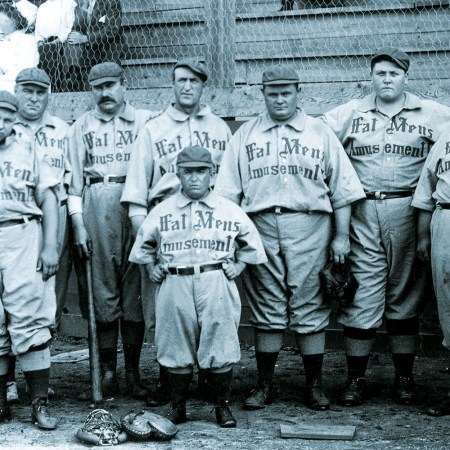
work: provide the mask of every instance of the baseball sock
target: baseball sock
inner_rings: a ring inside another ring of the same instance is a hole
[[[304,366],[305,374],[306,386],[311,386],[316,380],[320,380],[322,372],[323,359],[324,355],[322,354],[313,354],[311,355],[302,355],[302,358]]]
[[[365,375],[367,368],[370,355],[358,356],[347,355],[346,356],[348,371],[348,378],[358,378],[365,377]]]
[[[273,377],[278,356],[279,352],[265,352],[255,351],[256,358],[258,375],[258,383],[259,387],[264,388],[271,386]]]
[[[30,390],[30,395],[33,403],[37,399],[47,399],[48,395],[48,389],[50,374],[50,367],[45,369],[38,370],[32,371],[24,371],[24,375]]]
[[[392,353],[392,357],[395,369],[396,375],[403,377],[411,378],[413,373],[413,368],[416,354],[412,353]]]
[[[16,380],[15,374],[16,366],[16,356],[11,354],[8,358],[9,362],[7,378],[8,383],[9,382],[15,382]]]

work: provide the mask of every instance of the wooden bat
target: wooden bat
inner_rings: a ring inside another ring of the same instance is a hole
[[[94,304],[93,281],[91,263],[90,259],[86,259],[85,262],[87,285],[88,315],[88,327],[89,349],[90,372],[91,390],[92,401],[96,404],[103,402],[101,377],[99,348],[96,324]]]

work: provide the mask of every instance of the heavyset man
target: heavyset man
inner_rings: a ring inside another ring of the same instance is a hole
[[[197,60],[187,59],[176,63],[173,70],[173,80],[174,102],[158,117],[148,122],[135,144],[128,167],[127,178],[121,201],[127,206],[135,235],[147,214],[155,205],[177,192],[180,185],[176,172],[176,158],[183,148],[194,145],[200,145],[211,152],[214,167],[210,185],[214,185],[217,172],[231,134],[229,127],[222,119],[212,113],[211,108],[201,104],[203,91],[208,75],[205,65]],[[154,289],[146,276],[143,278],[146,325],[149,330],[154,327]],[[167,402],[165,385],[166,373],[165,367],[160,367],[161,389],[148,399],[148,406]]]
[[[64,181],[60,184],[58,196],[59,202],[58,238],[57,242],[59,259],[59,268],[54,279],[46,285],[50,291],[49,296],[54,297],[56,291],[56,306],[55,329],[58,329],[65,301],[71,266],[69,259],[69,227],[67,209],[67,189],[70,178],[70,168],[68,164],[68,153],[67,136],[69,125],[62,120],[49,114],[46,110],[49,98],[50,78],[43,70],[35,68],[28,68],[21,71],[16,77],[15,94],[18,101],[18,112],[14,129],[17,137],[32,141],[36,147],[38,158],[49,158],[54,175],[58,179]],[[18,401],[17,389],[14,376],[15,370],[15,359],[11,358],[9,366],[8,395],[8,400],[12,402]]]
[[[46,290],[46,281],[56,273],[58,267],[57,238],[58,205],[57,201],[59,180],[54,176],[48,157],[42,158],[37,155],[32,140],[18,139],[14,130],[18,101],[13,95],[5,91],[0,91],[0,189],[0,276],[1,280],[0,299],[0,422],[11,416],[6,396],[6,383],[8,367],[8,355],[10,351],[19,358],[30,392],[32,403],[31,419],[39,428],[54,429],[58,423],[49,413],[47,406],[48,389],[51,363],[49,346],[51,339],[50,331],[54,324],[56,301]]]
[[[325,301],[321,291],[319,273],[330,256],[338,263],[343,263],[349,250],[349,226],[351,203],[365,197],[362,187],[341,145],[330,129],[319,120],[310,117],[297,107],[299,80],[296,72],[285,66],[274,66],[263,73],[263,93],[267,111],[242,126],[233,137],[223,159],[216,186],[217,193],[238,203],[249,215],[261,235],[269,262],[256,266],[250,266],[245,273],[244,284],[252,313],[251,322],[255,329],[255,345],[258,374],[258,384],[244,403],[247,409],[260,409],[272,401],[272,382],[276,361],[283,342],[283,331],[288,328],[295,332],[296,339],[304,364],[306,380],[306,403],[311,409],[324,410],[329,408],[329,402],[322,391],[321,378],[325,339],[325,328],[329,321],[330,305]],[[332,236],[332,216],[336,230]]]
[[[150,115],[150,111],[136,110],[124,100],[126,85],[122,69],[114,62],[105,62],[92,67],[88,79],[97,108],[82,115],[72,126],[69,132],[69,153],[73,174],[69,192],[69,210],[74,228],[75,244],[81,258],[91,258],[94,280],[94,299],[100,350],[100,358],[104,395],[109,396],[120,392],[116,375],[118,337],[120,324],[125,363],[125,377],[128,391],[135,397],[140,398],[147,394],[140,386],[139,363],[144,334],[144,326],[141,302],[140,275],[139,266],[127,262],[133,239],[131,226],[125,209],[120,206],[120,199],[123,190],[127,168],[134,142]],[[81,304],[82,313],[86,316],[86,304]]]
[[[210,189],[213,164],[210,151],[199,146],[184,148],[177,156],[177,175],[181,182],[181,191],[156,206],[142,224],[130,257],[131,261],[146,265],[151,282],[162,283],[157,292],[155,343],[157,347],[157,359],[163,367],[167,367],[172,395],[171,411],[167,417],[175,423],[186,422],[186,400],[195,364],[208,372],[208,379],[216,401],[215,413],[218,424],[225,428],[236,427],[236,421],[228,407],[232,377],[232,367],[240,358],[238,331],[241,306],[238,292],[234,280],[242,271],[246,264],[258,264],[266,261],[263,245],[257,231],[251,221],[239,207],[227,200],[216,196]]]
[[[417,212],[410,205],[425,160],[431,147],[450,120],[450,109],[433,101],[424,100],[404,91],[408,81],[409,56],[399,49],[389,48],[376,53],[371,60],[371,75],[374,93],[360,100],[353,100],[326,113],[325,120],[342,143],[363,185],[367,199],[354,206],[352,216],[350,261],[352,270],[359,284],[353,304],[340,311],[339,321],[343,324],[348,371],[348,377],[341,401],[347,407],[363,403],[365,391],[365,374],[373,341],[378,327],[385,316],[395,372],[393,395],[397,402],[408,404],[414,400],[413,365],[417,350],[419,327],[418,304],[423,293],[426,271],[424,266],[418,266],[416,258]]]

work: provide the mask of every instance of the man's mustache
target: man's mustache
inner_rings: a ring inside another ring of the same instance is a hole
[[[116,101],[113,98],[109,97],[102,97],[99,102],[100,104],[103,103],[110,101]]]

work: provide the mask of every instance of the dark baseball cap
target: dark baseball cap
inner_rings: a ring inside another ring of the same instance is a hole
[[[50,86],[51,82],[50,78],[44,70],[35,67],[33,68],[28,68],[24,69],[18,73],[15,80],[16,84],[20,85],[27,84],[35,85],[46,88]]]
[[[298,84],[300,81],[298,75],[295,70],[287,66],[280,65],[276,65],[271,67],[263,72],[262,79],[262,85],[275,85]]]
[[[104,83],[117,81],[119,79],[123,76],[123,70],[117,63],[107,61],[93,66],[89,73],[88,77],[88,81],[91,86],[97,86]]]
[[[208,73],[205,64],[195,59],[185,59],[178,61],[175,65],[173,71],[178,68],[183,67],[190,69],[193,72],[201,78],[203,82],[207,81],[208,77]]]
[[[0,93],[0,108],[8,110],[12,112],[17,112],[18,108],[18,101],[14,95],[7,91],[1,90]]]
[[[390,61],[394,63],[406,72],[408,71],[410,64],[410,57],[406,53],[399,49],[393,48],[384,48],[375,53],[371,60],[371,66],[373,69],[374,63],[385,60]]]
[[[213,166],[211,154],[208,150],[202,147],[198,146],[184,148],[178,155],[176,165],[179,167],[188,167],[192,168],[201,167],[208,167],[212,168]]]

